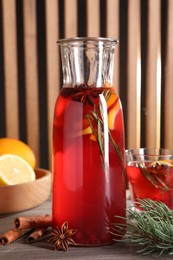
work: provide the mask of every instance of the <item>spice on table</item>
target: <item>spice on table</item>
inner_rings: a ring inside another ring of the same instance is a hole
[[[55,250],[57,250],[61,249],[65,251],[67,251],[69,245],[76,245],[75,241],[70,237],[73,236],[77,230],[75,229],[68,229],[68,223],[67,221],[62,224],[61,228],[52,229],[51,231],[52,237],[47,241],[51,242],[51,241],[55,242]]]
[[[38,228],[40,228],[52,226],[52,216],[50,215],[46,215],[44,216],[40,216],[24,217],[19,217],[15,219],[15,227],[21,229]]]
[[[43,237],[43,236],[47,230],[47,226],[46,228],[44,227],[40,228],[37,228],[27,237],[27,241],[30,243],[34,242],[38,240],[42,237]]]
[[[8,231],[0,236],[0,245],[5,245],[10,243],[18,239],[30,231],[31,230],[24,230],[16,229],[12,229]]]
[[[55,242],[55,250],[64,249],[62,250],[67,251],[69,245],[76,245],[76,244],[72,237],[75,233],[77,229],[68,229],[68,221],[64,222],[61,228],[52,228],[50,231],[49,228],[52,227],[52,216],[50,215],[46,215],[44,216],[20,217],[16,218],[14,222],[15,226],[15,228],[13,228],[0,236],[0,245],[6,245],[18,239],[27,233],[31,232],[30,233],[27,238],[27,242],[31,243],[36,241],[43,237],[46,232],[47,234],[48,229],[52,236],[48,241],[48,242],[52,241]]]

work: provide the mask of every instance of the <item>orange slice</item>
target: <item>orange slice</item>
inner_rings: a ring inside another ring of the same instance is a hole
[[[173,164],[170,162],[166,160],[157,160],[159,161],[155,161],[149,165],[151,166],[155,166],[157,164],[162,165],[166,165],[170,167],[173,167]]]
[[[108,113],[108,126],[110,130],[113,130],[114,126],[114,124],[115,118],[120,107],[119,100],[118,101],[118,96],[116,94],[112,94],[108,100],[107,103],[108,108],[111,107],[112,107]]]

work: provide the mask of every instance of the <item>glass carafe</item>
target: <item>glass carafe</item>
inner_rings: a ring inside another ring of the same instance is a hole
[[[61,51],[61,55],[63,75],[63,85],[55,105],[53,128],[53,208],[52,213],[54,226],[60,226],[67,220],[69,228],[78,229],[73,238],[78,245],[102,245],[112,243],[111,227],[112,223],[125,221],[114,216],[120,216],[125,217],[126,198],[125,193],[126,186],[123,157],[124,157],[124,129],[122,107],[118,96],[112,84],[113,63],[114,51],[117,41],[107,38],[73,38],[71,39],[63,39],[58,41]]]

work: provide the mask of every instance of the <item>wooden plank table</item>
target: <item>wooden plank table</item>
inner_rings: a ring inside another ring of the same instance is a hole
[[[93,247],[70,247],[67,252],[61,251],[54,251],[54,244],[47,242],[48,238],[46,237],[43,239],[34,243],[30,244],[26,242],[26,237],[23,237],[18,240],[8,245],[0,245],[0,259],[3,260],[13,259],[15,260],[42,259],[63,259],[78,260],[76,259],[84,260],[88,259],[99,260],[128,260],[152,259],[156,259],[156,256],[142,256],[136,253],[138,247],[131,246],[131,245],[119,242],[109,246]],[[25,211],[12,214],[0,215],[0,234],[4,233],[13,227],[15,218],[21,216],[31,216],[40,215],[51,214],[51,197],[49,200],[37,207],[30,210]],[[159,258],[159,260],[164,259],[171,259],[171,256],[164,256]]]

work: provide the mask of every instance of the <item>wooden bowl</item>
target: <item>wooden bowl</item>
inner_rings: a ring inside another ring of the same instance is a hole
[[[16,212],[21,211],[32,208],[42,203],[48,199],[50,195],[51,189],[51,174],[52,173],[47,170],[41,169],[35,169],[36,176],[36,180],[31,182],[14,185],[0,187],[0,214],[3,214]]]

